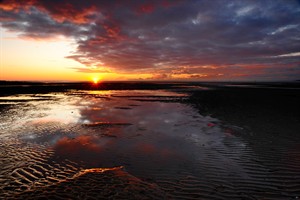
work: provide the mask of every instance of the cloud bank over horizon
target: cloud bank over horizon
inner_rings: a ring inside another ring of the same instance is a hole
[[[0,5],[0,23],[5,30],[17,32],[21,38],[28,39],[44,40],[62,36],[74,39],[77,46],[68,57],[86,66],[86,68],[79,68],[73,69],[85,73],[94,71],[108,73],[112,72],[137,74],[142,73],[153,74],[153,79],[224,80],[300,80],[300,2],[296,0],[272,0],[256,1],[248,0],[240,1],[214,0],[216,1],[202,0],[189,1],[179,0],[174,1],[168,0],[136,1],[126,0],[122,1],[90,0],[83,1],[79,0],[29,0],[25,1],[9,0],[1,0]]]

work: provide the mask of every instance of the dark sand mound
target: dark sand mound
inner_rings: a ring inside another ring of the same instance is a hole
[[[165,195],[163,191],[159,189],[157,185],[153,184],[150,184],[139,179],[122,170],[122,167],[117,167],[115,168],[98,168],[82,170],[71,178],[52,185],[47,187],[34,188],[28,191],[20,193],[13,197],[15,199],[164,199]]]

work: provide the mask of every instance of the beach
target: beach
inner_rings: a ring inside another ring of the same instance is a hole
[[[298,103],[300,99],[300,87],[298,83],[252,83],[142,82],[115,82],[101,83],[97,85],[89,83],[31,83],[1,82],[0,111],[0,148],[1,152],[0,185],[0,199],[189,199],[296,199],[300,197],[300,111]]]

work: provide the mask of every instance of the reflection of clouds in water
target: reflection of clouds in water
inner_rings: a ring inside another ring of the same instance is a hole
[[[51,122],[62,123],[64,124],[77,123],[80,117],[79,106],[75,104],[82,98],[76,97],[70,97],[66,95],[58,94],[51,94],[52,100],[54,101],[37,101],[29,102],[27,106],[32,106],[32,109],[28,110],[24,117],[20,120],[20,124],[24,124],[29,122],[29,125]],[[27,121],[25,117],[28,117]]]
[[[207,117],[202,116],[194,109],[186,105],[179,103],[166,103],[157,101],[155,102],[139,102],[139,106],[129,106],[134,105],[138,102],[129,98],[114,97],[109,100],[98,98],[92,98],[89,106],[81,107],[80,112],[81,116],[79,121],[86,122],[123,123],[130,123],[134,125],[122,128],[124,132],[130,134],[134,133],[149,134],[161,134],[168,135],[168,137],[184,137],[184,138],[200,144],[204,144],[208,145],[221,143],[223,139],[226,135],[218,124],[218,120],[207,116]],[[126,93],[128,97],[138,95],[134,92],[130,93]],[[130,109],[117,109],[122,106],[132,108]],[[121,92],[120,96],[125,93]]]
[[[100,145],[98,140],[94,137],[88,136],[80,136],[76,138],[72,138],[64,137],[57,141],[57,142],[55,145],[55,149],[61,154],[77,154],[84,151],[91,152],[95,152],[99,153],[102,149],[101,145]]]
[[[116,134],[119,136],[131,138],[137,135],[142,136],[144,142],[136,143],[131,141],[122,146],[121,142],[118,145],[128,151],[130,145],[134,146],[136,150],[148,154],[152,153],[158,155],[162,154],[171,155],[169,150],[172,149],[173,153],[181,151],[171,144],[176,142],[184,148],[180,154],[183,152],[187,153],[186,149],[192,149],[187,145],[192,145],[195,152],[192,154],[197,154],[199,158],[204,156],[200,149],[206,148],[213,148],[217,147],[226,151],[227,147],[223,142],[229,135],[229,127],[225,133],[218,120],[207,116],[202,116],[193,108],[181,103],[168,103],[156,101],[154,102],[139,102],[123,97],[114,97],[109,100],[103,99],[92,99],[92,104],[80,109],[81,121],[115,123],[131,123],[131,126],[124,127],[117,129],[112,129],[109,131],[118,131],[123,134]],[[238,146],[243,146],[242,141],[236,138],[231,141]],[[127,97],[137,95],[134,93],[127,93]],[[132,109],[117,109],[123,106],[129,107]],[[129,106],[137,104],[138,102],[139,106]]]
[[[146,156],[158,156],[164,158],[168,158],[172,156],[177,156],[178,154],[175,149],[169,147],[165,147],[164,145],[153,144],[144,142],[140,142],[133,146],[134,151],[140,152]]]
[[[166,162],[174,160],[182,159],[185,156],[177,149],[171,146],[173,146],[174,145],[162,144],[163,140],[160,140],[155,143],[145,142],[147,141],[137,142],[136,144],[132,145],[132,149],[130,149],[134,152],[136,152],[139,154],[143,154],[145,157],[150,158],[156,160],[164,161]]]
[[[63,137],[58,140],[54,146],[54,149],[57,155],[61,157],[73,160],[77,160],[90,161],[97,158],[104,150],[105,146],[109,145],[110,141],[103,138],[99,139],[101,138],[94,136],[82,135],[74,138],[64,137]]]
[[[32,125],[38,125],[42,126],[47,125],[48,121],[53,122],[53,130],[49,129],[50,133],[35,137],[35,133],[30,134],[30,138],[23,138],[29,141],[43,143],[45,142],[54,147],[56,155],[67,159],[89,163],[93,166],[102,166],[100,167],[123,165],[123,163],[130,163],[134,165],[142,160],[143,164],[141,164],[143,168],[152,168],[156,167],[154,162],[174,164],[188,161],[192,163],[196,161],[204,161],[207,157],[207,150],[215,157],[214,164],[219,166],[223,162],[230,162],[233,167],[238,169],[238,163],[230,161],[225,155],[211,150],[216,148],[225,153],[229,151],[230,147],[226,146],[224,142],[225,140],[235,146],[244,146],[243,142],[239,139],[232,136],[228,130],[225,131],[218,120],[207,116],[201,116],[196,110],[189,106],[181,103],[172,102],[148,101],[135,101],[129,96],[141,96],[145,100],[151,95],[150,99],[153,100],[153,91],[90,91],[82,94],[66,95],[58,100],[49,104],[38,104],[37,107],[45,113],[42,118],[32,118]],[[177,95],[176,93],[159,91],[155,91],[155,95],[160,96],[168,96]],[[56,127],[57,121],[64,123],[67,130],[62,129],[62,124]],[[243,154],[236,151],[235,155],[239,157]],[[75,127],[68,130],[68,124]],[[128,126],[120,125],[126,123],[133,124]],[[90,124],[96,126],[88,126]]]

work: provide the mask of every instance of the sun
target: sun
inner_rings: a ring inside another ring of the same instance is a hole
[[[98,77],[93,77],[92,80],[94,84],[98,84],[100,80],[100,78]]]

